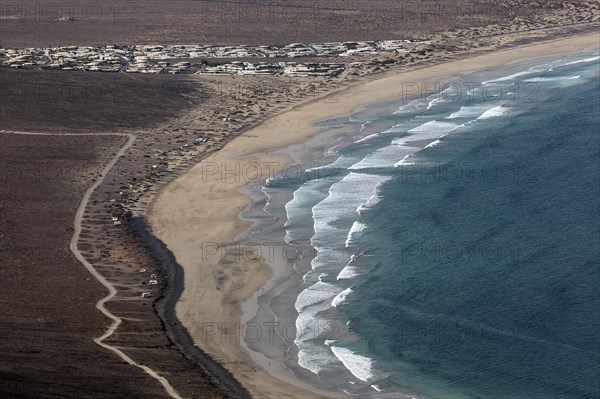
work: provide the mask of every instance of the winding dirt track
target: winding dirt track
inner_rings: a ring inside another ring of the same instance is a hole
[[[61,133],[57,134],[47,133],[13,132],[1,132],[7,134],[36,135],[95,135],[121,136],[129,138],[127,142],[116,154],[101,172],[101,176],[85,193],[77,210],[74,221],[74,233],[70,242],[70,250],[75,256],[84,266],[101,284],[107,288],[109,292],[107,296],[99,300],[96,304],[96,308],[106,316],[112,320],[112,324],[103,335],[94,339],[95,343],[104,348],[113,352],[130,365],[140,368],[150,376],[160,382],[170,396],[176,399],[184,399],[171,385],[166,378],[162,377],[155,371],[147,366],[137,363],[118,348],[103,342],[106,339],[112,335],[122,322],[122,319],[112,313],[105,307],[105,303],[109,301],[116,295],[117,291],[103,276],[94,269],[93,265],[88,262],[81,253],[78,248],[78,243],[82,227],[81,223],[88,202],[91,195],[94,191],[103,181],[106,176],[118,160],[131,146],[137,137],[131,134],[115,133],[77,134]]]

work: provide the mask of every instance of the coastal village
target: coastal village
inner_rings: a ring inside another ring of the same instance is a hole
[[[360,63],[360,57],[381,55],[396,56],[400,54],[423,51],[431,41],[392,40],[366,41],[315,43],[308,44],[294,43],[282,47],[272,46],[250,46],[246,45],[228,46],[172,45],[168,46],[152,45],[87,47],[71,46],[42,48],[0,49],[0,67],[76,71],[140,73],[145,74],[182,74],[245,75],[274,75],[307,77],[312,76],[337,76],[344,71],[347,62],[329,63],[328,59],[340,57],[350,61],[355,65]],[[311,58],[306,62],[288,60],[297,58]],[[254,61],[262,58],[266,61]],[[319,58],[328,60],[320,62]]]

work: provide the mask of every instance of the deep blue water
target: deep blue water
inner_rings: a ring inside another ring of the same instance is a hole
[[[579,399],[600,397],[600,63],[596,53],[542,59],[462,78],[479,85],[469,87],[470,95],[432,95],[409,102],[400,100],[391,108],[366,109],[352,115],[347,124],[361,124],[364,139],[337,149],[334,173],[326,179],[312,179],[301,185],[272,182],[272,190],[289,190],[295,198],[286,204],[286,232],[289,243],[308,239],[318,252],[305,276],[296,305],[299,331],[312,320],[333,321],[340,326],[338,333],[316,339],[298,333],[299,363],[341,389],[362,397],[398,398],[401,392],[420,397],[447,398],[534,398]]]

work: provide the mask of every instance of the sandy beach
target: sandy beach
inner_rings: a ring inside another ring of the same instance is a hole
[[[577,51],[598,44],[599,36],[595,33],[484,54],[432,66],[400,72],[393,71],[347,86],[317,100],[312,99],[275,116],[231,141],[223,148],[196,165],[160,191],[154,199],[148,211],[148,219],[155,236],[166,244],[184,270],[184,290],[176,308],[177,317],[189,332],[197,346],[223,365],[257,398],[307,398],[344,396],[330,391],[324,382],[319,386],[299,380],[280,363],[261,356],[252,356],[242,343],[244,337],[257,334],[240,327],[240,320],[256,309],[257,296],[270,280],[285,278],[287,270],[274,270],[263,260],[257,260],[254,252],[231,244],[250,226],[251,222],[240,219],[239,214],[250,204],[251,198],[239,191],[248,184],[264,179],[292,162],[290,155],[280,150],[304,142],[321,131],[314,123],[334,116],[347,114],[359,106],[414,93],[415,84],[431,87],[436,83],[465,73],[504,65],[515,60]],[[261,326],[258,332],[265,338],[271,330],[266,326]]]

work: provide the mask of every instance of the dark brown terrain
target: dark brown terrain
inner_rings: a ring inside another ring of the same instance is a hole
[[[3,2],[1,12],[0,47],[45,47],[63,45],[144,44],[288,44],[294,42],[314,42],[403,38],[474,26],[479,26],[508,21],[515,17],[536,21],[540,14],[551,10],[558,11],[570,4],[581,4],[585,0],[546,0],[542,1],[516,0],[443,1],[391,0],[289,0],[283,1],[261,0],[155,0],[134,1],[130,0],[85,2],[71,2],[67,0],[26,0],[17,2]]]
[[[166,398],[159,384],[95,344],[91,339],[100,335],[106,327],[108,320],[95,309],[95,301],[105,295],[103,287],[99,285],[73,256],[69,250],[74,215],[83,193],[92,182],[101,166],[124,141],[119,136],[50,136],[0,135],[0,227],[0,284],[2,317],[0,331],[0,394],[2,398]]]
[[[139,369],[127,364],[112,353],[94,344],[93,338],[100,336],[109,325],[109,320],[95,308],[95,302],[108,293],[71,254],[69,244],[73,231],[73,219],[83,193],[97,177],[99,172],[125,140],[122,136],[16,135],[1,134],[0,139],[0,280],[2,319],[0,331],[0,396],[7,398],[169,398],[160,384]],[[164,326],[154,311],[155,301],[131,301],[132,290],[124,289],[118,298],[109,304],[108,309],[125,319],[117,332],[105,342],[121,348],[138,363],[149,365],[160,364],[159,374],[166,375],[179,392],[187,397],[221,398],[213,376],[224,371],[212,368],[210,377],[205,370],[214,364],[200,353],[193,361],[185,359],[165,333]],[[150,273],[160,273],[159,266],[134,234],[126,234],[117,251],[110,254],[99,252],[88,254],[90,258],[109,259],[122,265],[120,279],[139,288],[132,294],[139,298],[139,291],[152,289],[142,286]],[[163,313],[169,312],[162,300],[156,304]],[[139,273],[141,266],[147,268],[145,273]],[[82,250],[87,249],[83,236]],[[220,375],[220,380],[232,377]]]
[[[206,98],[206,94],[198,81],[169,75],[150,76],[135,74],[93,74],[82,72],[63,73],[65,71],[31,70],[20,70],[0,68],[0,129],[21,131],[62,132],[113,132],[125,129],[144,129],[169,121],[192,106],[200,104]]]

